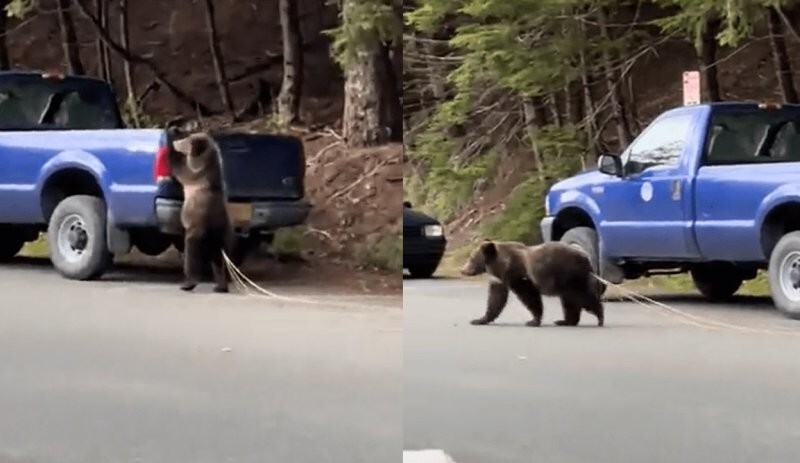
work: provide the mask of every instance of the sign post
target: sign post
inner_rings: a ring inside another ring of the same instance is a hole
[[[685,71],[683,74],[683,104],[686,106],[700,104],[701,100],[700,81],[700,75],[699,71]]]

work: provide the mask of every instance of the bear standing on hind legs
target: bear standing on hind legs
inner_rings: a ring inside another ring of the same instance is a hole
[[[228,292],[228,281],[222,255],[223,251],[230,252],[233,236],[232,230],[226,207],[227,200],[223,182],[223,169],[220,151],[210,134],[200,132],[191,134],[173,142],[170,152],[170,165],[172,173],[182,186],[184,195],[184,201],[181,212],[181,220],[185,233],[184,256],[184,281],[179,288],[185,291],[192,291],[197,285],[202,276],[204,263],[210,261],[216,284],[214,288],[215,292],[224,293]]]
[[[559,242],[530,246],[515,242],[496,242],[487,240],[476,249],[461,270],[462,275],[471,276],[488,273],[491,277],[487,307],[485,316],[470,322],[474,325],[483,325],[495,321],[503,310],[507,302],[509,290],[513,292],[532,314],[533,319],[525,324],[531,326],[540,326],[543,310],[542,295],[560,297],[564,319],[555,322],[556,325],[576,326],[579,322],[582,308],[597,316],[598,326],[604,326],[604,307],[601,299],[602,283],[594,277],[590,261],[582,251]]]

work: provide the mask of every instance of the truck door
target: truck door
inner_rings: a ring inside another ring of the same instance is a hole
[[[610,257],[662,258],[669,259],[692,257],[696,254],[692,231],[692,190],[687,165],[687,156],[683,155],[688,149],[686,141],[697,124],[695,120],[700,111],[685,110],[668,114],[657,119],[640,134],[622,155],[625,174],[622,178],[617,177],[611,178],[605,183],[602,194],[596,196],[602,212],[603,221],[600,225],[603,254]]]

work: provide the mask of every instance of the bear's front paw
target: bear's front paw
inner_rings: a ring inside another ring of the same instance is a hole
[[[558,320],[553,323],[557,326],[563,326],[567,325],[567,324],[566,320]]]
[[[489,321],[485,318],[481,318],[473,320],[470,323],[473,325],[485,325],[489,323]]]
[[[541,320],[539,319],[535,319],[533,320],[527,321],[525,325],[531,327],[537,327],[541,326]]]
[[[197,282],[187,280],[183,283],[181,284],[180,289],[184,291],[190,291],[194,290],[197,285]]]

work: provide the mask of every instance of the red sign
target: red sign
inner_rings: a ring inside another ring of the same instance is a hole
[[[700,75],[699,71],[685,71],[683,74],[683,105],[695,105],[700,104],[701,100],[700,79]]]

